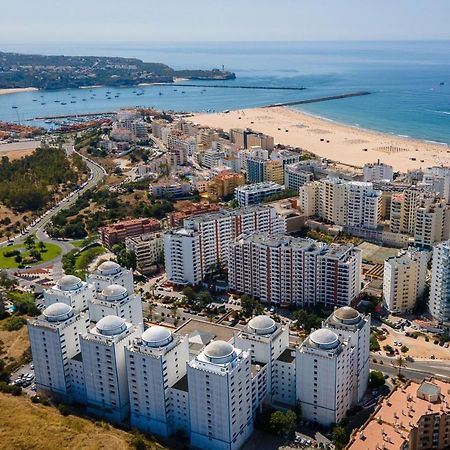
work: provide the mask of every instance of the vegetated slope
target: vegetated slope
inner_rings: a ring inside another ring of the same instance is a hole
[[[28,397],[14,397],[7,394],[0,393],[0,449],[11,450],[9,449],[58,450],[68,449],[75,450],[79,449],[88,450],[104,450],[108,449],[127,450],[134,448],[132,444],[133,434],[114,428],[110,425],[102,422],[93,422],[89,420],[71,415],[67,416],[62,416],[56,408],[39,404],[33,404]],[[164,449],[159,444],[146,440],[146,449]]]

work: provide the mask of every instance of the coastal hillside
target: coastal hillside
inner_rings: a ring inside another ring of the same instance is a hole
[[[159,63],[147,62],[134,58],[81,56],[55,56],[33,55],[0,52],[0,89],[32,87],[42,89],[55,89],[76,88],[97,85],[116,87],[117,86],[134,86],[142,83],[173,82],[176,77],[191,79],[216,80],[234,79],[236,74],[218,69],[208,70],[187,70],[177,71],[167,65]]]

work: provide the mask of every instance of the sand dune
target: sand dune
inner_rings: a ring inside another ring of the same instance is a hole
[[[300,147],[322,157],[361,168],[364,164],[380,160],[393,166],[395,170],[405,171],[409,169],[425,168],[435,165],[450,165],[450,146],[437,144],[375,132],[345,125],[299,112],[285,107],[258,108],[234,111],[228,113],[196,114],[190,119],[196,123],[213,127],[222,128],[227,131],[231,128],[249,128],[274,136],[276,143]]]

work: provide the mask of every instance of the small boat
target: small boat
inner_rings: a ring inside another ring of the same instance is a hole
[[[181,91],[182,94],[185,94],[185,91]]]
[[[445,85],[445,82],[441,82],[440,84],[441,86]]]
[[[31,100],[34,102],[35,102],[39,101],[36,99]]]
[[[77,101],[72,101],[69,103],[75,104],[76,102]]]
[[[119,95],[115,95],[115,98],[119,98]]]
[[[46,103],[44,102],[42,102],[41,105],[46,105]]]
[[[61,105],[67,105],[67,103],[65,102],[61,102]]]
[[[111,94],[111,92],[109,91],[107,91],[106,94]]]
[[[161,92],[160,91],[158,95],[161,96],[164,94]]]
[[[16,106],[12,106],[12,109],[18,109],[18,107]]]
[[[53,102],[58,103],[60,102],[60,100],[56,100]]]
[[[84,99],[83,97],[82,101],[86,101],[85,97]]]

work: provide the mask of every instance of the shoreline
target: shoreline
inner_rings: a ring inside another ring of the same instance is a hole
[[[27,88],[7,88],[1,89],[0,87],[0,95],[15,94],[15,93],[28,92],[34,92],[40,90],[37,88],[29,87]]]
[[[227,131],[231,128],[249,128],[273,136],[276,144],[282,144],[301,148],[320,157],[351,166],[360,167],[367,163],[373,163],[379,160],[393,166],[394,170],[406,171],[438,165],[450,165],[450,146],[446,143],[432,142],[415,138],[386,133],[340,122],[289,107],[288,106],[270,108],[262,107],[237,110],[226,113],[192,114],[191,120],[200,125],[222,128]]]

